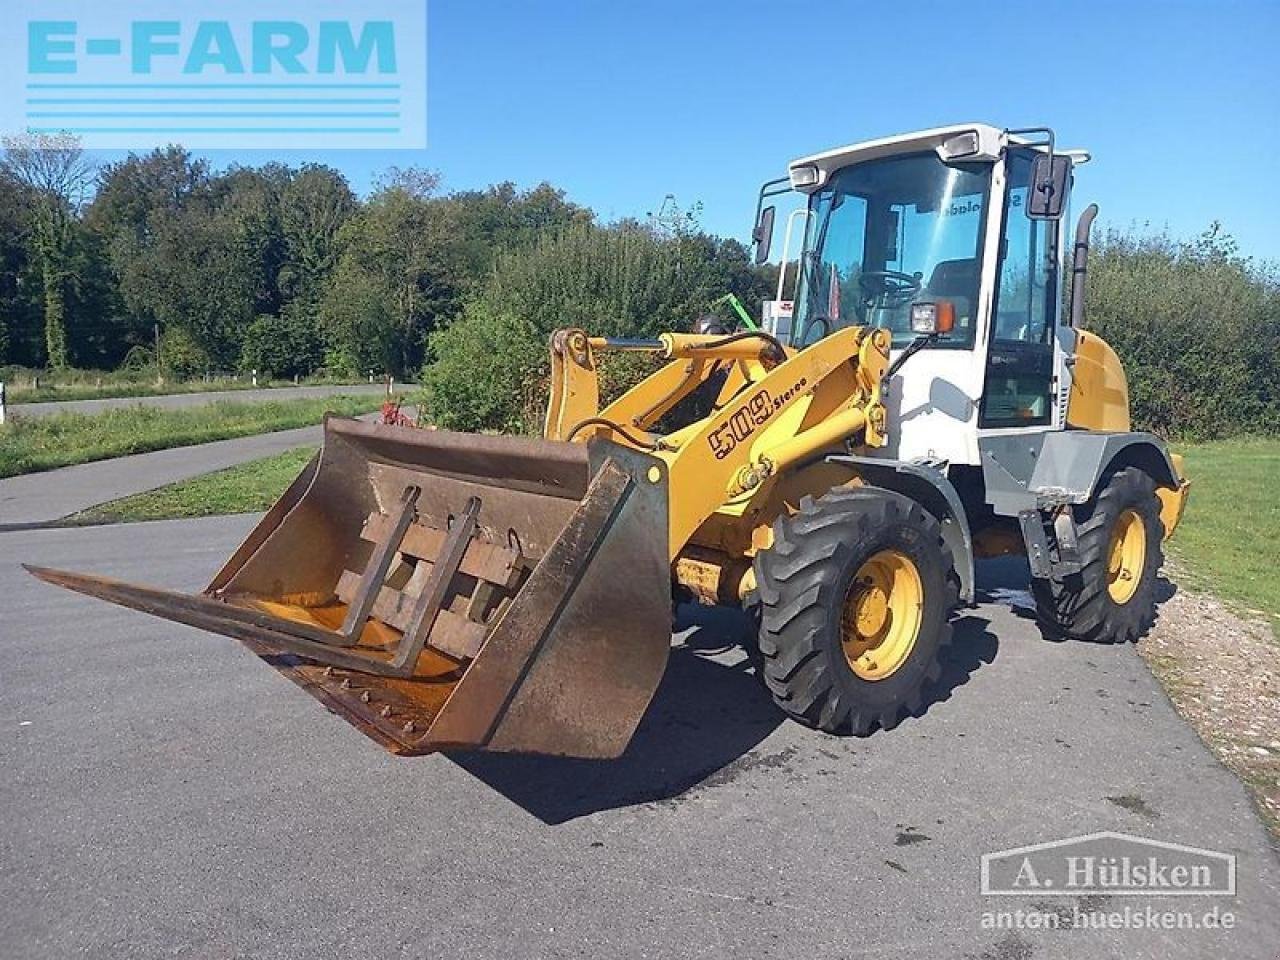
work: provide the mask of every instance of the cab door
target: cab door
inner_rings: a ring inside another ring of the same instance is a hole
[[[979,413],[979,428],[1045,427],[1053,423],[1055,331],[1058,313],[1058,271],[1054,267],[1058,222],[1027,218],[1026,209],[1034,153],[1028,150],[1011,150],[1006,158],[1007,184],[999,262],[993,305],[983,393]]]

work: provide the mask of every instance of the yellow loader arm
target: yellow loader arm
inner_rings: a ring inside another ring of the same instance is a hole
[[[890,337],[886,330],[847,327],[800,351],[784,348],[768,335],[752,332],[729,336],[664,334],[653,340],[621,340],[589,337],[583,330],[558,330],[551,343],[552,385],[545,431],[547,439],[581,442],[599,436],[646,452],[666,463],[669,489],[668,548],[672,562],[707,518],[727,502],[757,488],[774,475],[860,434],[862,446],[881,447],[886,441],[881,385],[889,361]],[[610,351],[645,351],[667,358],[670,362],[600,410],[596,354]],[[652,432],[655,423],[718,371],[728,372],[709,415],[665,436]]]

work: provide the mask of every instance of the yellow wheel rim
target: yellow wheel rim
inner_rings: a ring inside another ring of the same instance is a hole
[[[1127,508],[1119,516],[1112,531],[1108,551],[1107,578],[1108,593],[1117,604],[1125,604],[1132,598],[1141,580],[1145,562],[1146,548],[1146,534],[1143,520],[1137,512]]]
[[[850,667],[857,676],[865,680],[878,681],[893,675],[908,659],[918,639],[922,617],[924,594],[921,578],[913,561],[897,550],[882,550],[865,561],[857,572],[846,596],[842,619],[842,641],[843,651]]]

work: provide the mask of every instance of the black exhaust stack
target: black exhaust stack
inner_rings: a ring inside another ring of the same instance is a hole
[[[1089,246],[1089,237],[1092,224],[1099,211],[1097,204],[1091,204],[1082,212],[1077,225],[1073,252],[1070,321],[1072,327],[1079,330],[1084,329],[1084,311],[1085,287]]]

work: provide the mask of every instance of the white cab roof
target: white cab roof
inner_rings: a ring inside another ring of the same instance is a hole
[[[830,173],[849,164],[891,155],[935,149],[955,136],[972,133],[978,137],[978,150],[970,159],[981,161],[997,159],[1007,144],[1025,142],[1022,137],[1012,137],[1002,128],[977,122],[956,124],[872,140],[832,149],[797,159],[788,164],[790,170],[804,166],[814,166],[821,172],[817,182],[811,186],[812,190],[825,183]]]

